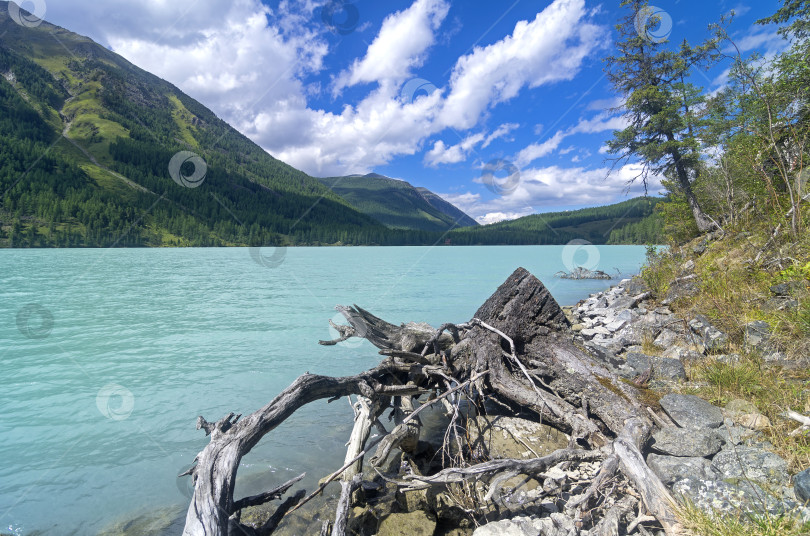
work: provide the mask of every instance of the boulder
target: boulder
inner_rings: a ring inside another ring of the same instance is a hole
[[[758,320],[746,324],[744,330],[744,343],[747,348],[761,352],[765,352],[771,349],[770,341],[771,333],[771,325],[764,321]]]
[[[736,416],[744,414],[758,413],[757,407],[751,402],[741,399],[734,399],[727,403],[724,409],[724,413],[733,419]]]
[[[772,487],[784,486],[789,480],[787,462],[774,453],[756,447],[742,446],[734,446],[720,451],[712,460],[712,467],[720,476],[722,480],[733,483],[744,481],[751,481],[768,485]]]
[[[782,297],[786,297],[790,296],[804,288],[804,284],[800,281],[795,281],[795,280],[772,285],[770,288],[770,292],[775,296]]]
[[[689,323],[690,329],[700,337],[705,348],[709,351],[716,351],[721,350],[727,346],[728,342],[728,336],[724,333],[712,325],[708,319],[703,315],[696,315]]]
[[[535,536],[548,534],[550,530],[554,530],[553,522],[548,518],[541,519],[524,516],[518,516],[511,519],[507,519],[488,523],[479,527],[473,532],[473,536]]]
[[[669,416],[680,426],[684,428],[719,428],[723,423],[723,417],[721,409],[712,405],[696,396],[672,393],[666,395],[660,399],[660,405]]]
[[[383,519],[380,524],[377,532],[378,536],[432,536],[436,528],[436,518],[424,511],[419,510],[411,512],[390,514]]]
[[[795,475],[794,480],[794,489],[797,500],[804,504],[810,503],[810,469],[806,469]]]
[[[767,493],[754,483],[743,481],[735,485],[719,480],[709,480],[696,477],[688,477],[673,484],[672,490],[675,495],[684,497],[690,500],[700,509],[707,512],[717,512],[737,515],[741,512],[750,513],[760,513],[766,511],[773,513],[780,513],[784,511],[784,507],[771,495]]]
[[[668,427],[656,431],[652,436],[651,448],[666,455],[684,457],[702,457],[715,455],[721,448],[724,442],[719,434],[714,430],[706,428],[691,429]]]
[[[711,462],[703,457],[679,457],[654,454],[649,454],[647,458],[647,463],[652,470],[661,480],[665,485],[669,486],[678,481],[691,477],[706,480],[711,480],[716,477],[711,467]]]

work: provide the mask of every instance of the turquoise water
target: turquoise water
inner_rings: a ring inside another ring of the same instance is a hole
[[[309,248],[269,249],[0,250],[0,533],[95,534],[112,523],[167,505],[183,509],[188,503],[187,477],[176,479],[208,441],[203,432],[194,429],[197,415],[213,421],[231,412],[249,413],[265,404],[304,371],[335,375],[354,374],[379,362],[375,347],[356,338],[334,347],[319,346],[316,341],[336,337],[327,325],[330,318],[338,320],[333,305],[355,303],[390,321],[465,322],[514,269],[522,265],[545,282],[560,304],[569,304],[637,272],[644,259],[643,246],[506,246],[498,247]],[[307,470],[306,487],[341,465],[351,422],[351,409],[345,400],[333,403],[319,402],[306,407],[269,435],[243,460],[236,496],[264,490]],[[570,281],[552,277],[555,272],[569,268],[581,263],[616,275],[613,281]]]

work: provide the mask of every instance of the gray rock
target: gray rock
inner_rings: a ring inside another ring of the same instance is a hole
[[[715,430],[701,428],[697,429],[690,429],[669,427],[659,430],[652,435],[653,439],[651,446],[654,450],[670,456],[693,457],[700,457],[711,456],[718,452],[723,444],[721,437]]]
[[[657,357],[653,359],[653,367],[652,380],[670,381],[679,381],[687,379],[685,369],[680,360],[662,357]]]
[[[752,349],[762,352],[770,348],[771,326],[766,321],[757,320],[746,324],[744,330],[744,342],[746,347]]]
[[[695,267],[695,262],[691,259],[681,265],[681,270],[684,272],[689,272],[693,271]]]
[[[718,480],[710,480],[692,477],[677,481],[672,487],[674,495],[688,498],[700,509],[707,512],[720,512],[737,514],[741,512],[750,513],[760,513],[764,510],[773,513],[781,513],[784,509],[780,502],[752,482],[743,481],[736,485]]]
[[[741,426],[735,425],[731,419],[728,419],[717,431],[718,436],[724,441],[726,445],[737,445],[747,443],[752,440],[756,441],[761,437],[761,433],[755,431]]]
[[[664,328],[653,342],[654,345],[664,349],[677,345],[685,345],[686,341],[684,337],[672,330]]]
[[[788,297],[778,296],[780,297],[769,298],[765,303],[764,308],[770,311],[790,311],[798,309],[798,300]]]
[[[682,279],[674,281],[669,285],[664,301],[667,303],[671,303],[681,298],[690,297],[696,295],[700,289],[700,280],[696,276],[688,279]]]
[[[699,243],[693,247],[693,252],[697,255],[702,255],[706,250],[706,244],[702,243]]]
[[[572,520],[563,514],[559,513],[551,513],[548,517],[536,518],[525,516],[518,516],[508,519],[488,523],[479,527],[473,532],[473,536],[543,536],[576,534],[578,533]]]
[[[665,485],[670,486],[677,481],[692,477],[704,480],[711,480],[715,478],[715,474],[712,470],[710,461],[702,457],[683,457],[669,456],[654,454],[649,454],[647,458],[647,463],[650,468],[661,480]]]
[[[723,417],[721,409],[712,405],[696,396],[671,393],[661,398],[660,403],[665,412],[680,426],[686,428],[717,428],[723,424]]]
[[[797,500],[804,504],[810,503],[810,469],[806,469],[794,476],[794,489]]]
[[[694,349],[688,347],[678,346],[672,346],[662,352],[662,356],[678,360],[684,363],[699,361],[705,357],[700,353]]]
[[[728,336],[718,329],[714,327],[706,317],[702,315],[697,315],[689,322],[689,326],[695,334],[701,337],[703,344],[708,351],[715,351],[724,349],[728,343]]]
[[[723,363],[730,364],[736,364],[741,362],[741,356],[738,354],[717,354],[711,357],[716,361]]]
[[[801,290],[804,285],[799,281],[790,281],[773,285],[770,288],[771,293],[776,296],[785,297],[790,296],[796,292]]]
[[[580,333],[586,337],[593,337],[596,335],[610,335],[611,333],[609,330],[602,326],[594,326],[596,327],[583,329]]]
[[[627,366],[631,368],[635,374],[639,375],[645,373],[650,367],[652,363],[652,357],[639,352],[628,352],[625,357]]]
[[[789,478],[787,462],[775,454],[755,447],[741,446],[735,446],[720,451],[712,460],[712,467],[724,481],[735,483],[741,481],[750,481],[767,484],[773,487],[777,487],[787,482]]]
[[[626,325],[627,320],[617,318],[613,321],[605,325],[605,327],[608,331],[612,333],[617,331]]]
[[[645,281],[639,276],[635,276],[625,283],[624,281],[621,283],[624,288],[626,293],[630,296],[635,296],[649,290],[649,288]]]

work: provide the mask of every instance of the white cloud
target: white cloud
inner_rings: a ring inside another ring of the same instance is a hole
[[[276,157],[316,176],[367,172],[401,155],[411,155],[423,150],[425,141],[451,126],[471,130],[490,108],[515,96],[520,90],[571,78],[580,70],[585,56],[606,41],[607,29],[591,23],[583,0],[556,0],[532,20],[517,22],[511,35],[457,59],[446,89],[403,103],[397,88],[424,61],[450,8],[448,0],[416,0],[407,8],[386,18],[367,50],[340,76],[343,84],[378,83],[346,103],[342,110],[326,110],[312,104],[314,99],[323,97],[322,77],[329,48],[326,28],[314,14],[323,0],[282,1],[271,9],[258,0],[199,0],[191,6],[178,1],[73,0],[69,2],[49,2],[48,19],[76,31],[87,34],[143,68],[179,86]],[[461,133],[482,148],[507,135],[518,126],[507,122],[479,141],[474,134]],[[442,157],[438,151],[453,149],[434,145],[436,162],[456,158],[452,153]]]
[[[541,143],[533,143],[521,150],[515,157],[515,164],[518,168],[522,168],[528,165],[535,160],[551,153],[557,148],[566,136],[565,131],[557,131],[552,137]]]
[[[496,104],[510,100],[524,87],[534,88],[549,83],[573,78],[579,70],[586,55],[605,44],[606,32],[603,28],[587,22],[584,0],[556,0],[530,21],[519,21],[512,34],[495,43],[483,48],[476,47],[472,53],[459,59],[454,68],[451,77],[451,89],[441,112],[440,120],[443,125],[455,128],[467,129],[473,127],[485,111]]]
[[[640,181],[628,184],[641,170],[640,164],[627,164],[608,176],[608,168],[561,167],[557,166],[534,168],[522,171],[520,182],[514,192],[508,195],[485,200],[478,194],[469,193],[457,194],[441,194],[444,198],[450,201],[480,222],[492,220],[505,216],[518,217],[536,212],[541,208],[553,207],[563,205],[602,205],[620,201],[628,197],[644,195],[644,187]],[[651,195],[657,194],[662,188],[660,183],[661,177],[649,177],[648,190]]]
[[[356,60],[349,69],[338,77],[335,84],[335,90],[362,83],[376,82],[397,84],[411,77],[411,68],[422,66],[427,48],[435,43],[435,33],[448,13],[449,5],[445,0],[417,0],[408,8],[390,15],[383,21],[380,31],[367,50],[365,57],[361,60]]]
[[[480,144],[482,149],[488,147],[492,142],[509,134],[512,130],[516,129],[519,125],[515,123],[506,123],[501,125],[489,135],[479,133],[468,136],[462,140],[459,144],[448,146],[441,140],[435,142],[432,149],[426,154],[424,160],[427,165],[434,167],[440,164],[448,164],[457,163],[466,160],[470,153],[474,151],[475,147]]]

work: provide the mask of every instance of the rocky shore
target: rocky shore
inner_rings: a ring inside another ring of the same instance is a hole
[[[787,462],[776,454],[763,433],[772,424],[752,403],[738,399],[730,401],[721,409],[695,396],[681,393],[699,385],[689,381],[686,371],[688,365],[707,361],[738,362],[740,355],[727,353],[729,337],[701,314],[690,318],[678,317],[665,305],[654,305],[645,284],[637,277],[621,281],[618,285],[565,309],[577,338],[592,354],[628,381],[649,386],[656,393],[667,393],[657,401],[669,420],[657,423],[661,429],[653,433],[647,463],[675,495],[687,499],[706,512],[793,514],[810,521],[810,508],[804,506],[810,498],[810,469],[790,476]],[[745,325],[745,344],[748,350],[759,352],[766,362],[780,363],[785,357],[769,344],[770,326],[761,320]],[[681,268],[687,273],[673,284],[664,304],[690,296],[698,290],[689,272],[693,265],[688,263]],[[790,301],[783,288],[773,288],[774,300]]]

